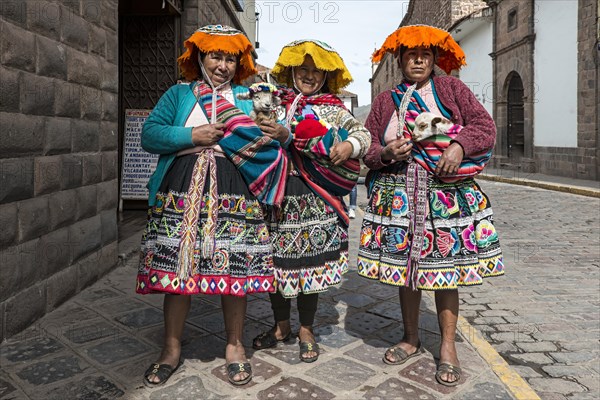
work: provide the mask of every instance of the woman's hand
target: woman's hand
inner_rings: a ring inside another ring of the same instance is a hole
[[[343,141],[332,146],[330,150],[330,158],[333,164],[337,166],[343,164],[351,156],[353,151],[353,147],[352,143],[347,141]]]
[[[435,172],[436,175],[441,177],[456,174],[464,156],[464,151],[461,145],[455,142],[454,142],[444,151],[437,165]]]
[[[411,140],[403,137],[398,139],[394,140],[384,147],[381,154],[381,159],[384,161],[389,161],[393,160],[398,161],[403,161],[407,160],[410,155],[413,146]]]
[[[282,144],[286,142],[290,134],[288,129],[282,125],[270,120],[263,120],[259,127],[265,136],[267,136],[273,139],[278,141]]]
[[[195,145],[204,146],[210,146],[214,145],[222,138],[224,134],[225,124],[221,123],[217,123],[215,124],[207,124],[195,127],[192,130],[192,141]]]

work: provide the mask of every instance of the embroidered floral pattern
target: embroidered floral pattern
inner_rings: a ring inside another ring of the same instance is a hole
[[[386,241],[387,243],[389,253],[397,253],[406,250],[408,243],[408,236],[407,231],[399,227],[390,227],[387,231]]]
[[[362,246],[366,246],[368,247],[371,242],[373,233],[373,230],[371,226],[364,226],[361,230],[360,245]]]
[[[435,191],[437,192],[432,192],[431,197],[434,199],[431,202],[431,213],[435,215],[436,217],[441,218],[448,218],[449,214],[446,205],[446,199],[444,193],[440,191]]]
[[[477,226],[476,234],[477,246],[483,248],[485,248],[497,241],[498,239],[496,231],[493,225],[487,220],[482,220]]]
[[[477,190],[475,192],[478,205],[479,209],[482,210],[486,208],[487,206],[487,198],[481,191]]]
[[[434,240],[433,233],[430,231],[426,231],[424,237],[423,246],[421,252],[421,256],[422,258],[427,256],[428,255],[433,251],[434,247]]]
[[[428,185],[430,190],[429,209],[425,224],[424,240],[418,273],[417,288],[426,290],[455,289],[460,286],[480,285],[485,277],[503,275],[504,267],[498,236],[492,222],[493,214],[486,196],[472,179],[450,184],[437,182],[430,178]],[[411,241],[409,211],[401,216],[397,214],[405,197],[405,179],[403,175],[381,173],[375,181],[362,225],[357,267],[359,275],[391,285],[404,286],[406,281],[406,267]]]
[[[458,241],[458,237],[454,228],[450,232],[446,232],[437,228],[436,233],[436,242],[438,249],[443,257],[447,257],[449,254],[453,255],[457,252],[460,247],[460,243]]]
[[[469,225],[466,229],[463,230],[461,235],[465,247],[470,251],[476,251],[476,240],[474,227],[473,225]]]
[[[408,212],[408,198],[406,192],[399,190],[395,190],[392,205],[392,213],[391,211],[392,216],[399,217],[406,216]]]

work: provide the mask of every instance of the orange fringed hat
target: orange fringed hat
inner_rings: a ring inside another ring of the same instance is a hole
[[[201,74],[198,63],[198,51],[205,53],[220,51],[238,56],[239,60],[239,64],[233,79],[233,83],[240,83],[245,79],[257,73],[251,53],[253,49],[252,44],[242,32],[227,25],[207,25],[196,30],[184,43],[186,50],[177,60],[182,74],[187,80],[191,81],[201,76]]]
[[[402,45],[408,48],[413,48],[421,46],[434,47],[438,48],[438,54],[436,64],[444,71],[448,74],[455,69],[459,69],[466,64],[464,52],[448,32],[438,28],[424,25],[411,25],[401,27],[388,36],[384,42],[381,48],[373,53],[372,58],[372,62],[380,62],[387,51],[388,52],[395,54]]]

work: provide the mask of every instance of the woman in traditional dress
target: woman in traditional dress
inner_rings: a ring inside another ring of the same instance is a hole
[[[375,100],[365,125],[372,134],[372,144],[363,161],[371,170],[367,180],[369,184],[369,200],[362,226],[358,260],[359,275],[398,287],[404,328],[403,340],[387,350],[382,360],[388,364],[401,364],[422,353],[419,331],[419,308],[422,290],[434,290],[441,337],[440,358],[435,377],[440,384],[451,386],[458,384],[461,374],[455,343],[456,328],[459,308],[458,287],[480,285],[484,278],[504,274],[504,266],[489,199],[473,178],[489,158],[495,142],[496,129],[493,120],[464,83],[452,76],[437,76],[433,71],[434,63],[447,73],[465,64],[464,52],[446,31],[427,26],[406,26],[398,29],[387,38],[382,48],[374,54],[373,61],[378,62],[387,51],[396,56],[404,78],[395,89],[381,93]],[[451,136],[435,136],[421,142],[411,141],[415,118],[425,110],[446,118],[454,124]]]
[[[256,350],[275,346],[278,341],[287,340],[291,334],[290,315],[291,299],[297,298],[300,323],[299,336],[301,361],[310,362],[316,361],[320,353],[312,329],[318,301],[318,294],[341,282],[342,276],[348,269],[348,215],[341,196],[350,192],[358,177],[359,167],[358,159],[364,155],[370,144],[370,134],[351,114],[335,94],[351,82],[352,78],[343,61],[336,51],[323,42],[312,40],[299,40],[286,45],[282,50],[272,72],[278,82],[294,88],[284,100],[286,119],[284,125],[268,122],[261,124],[261,130],[267,135],[278,140],[290,149],[289,154],[293,161],[288,176],[284,200],[281,209],[272,215],[271,229],[277,285],[276,292],[270,294],[275,323],[273,328],[255,338],[253,346]]]
[[[251,55],[252,47],[247,38],[239,31],[224,25],[211,25],[198,29],[184,44],[187,51],[177,60],[183,75],[189,83],[174,85],[162,96],[143,126],[142,145],[146,151],[160,155],[156,170],[149,182],[149,219],[144,236],[136,289],[138,293],[164,293],[164,345],[160,357],[144,374],[144,383],[149,386],[164,384],[180,364],[181,338],[191,301],[190,294],[220,294],[227,338],[225,356],[229,381],[239,386],[250,381],[252,374],[242,343],[242,334],[248,293],[273,291],[274,287],[270,239],[261,204],[279,204],[283,197],[285,162],[284,152],[279,143],[265,136],[245,113],[250,111],[252,102],[236,100],[236,94],[248,90],[235,84],[256,73]]]

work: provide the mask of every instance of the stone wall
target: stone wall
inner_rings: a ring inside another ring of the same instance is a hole
[[[117,0],[79,1],[8,1],[0,2],[0,120],[1,124],[0,165],[0,340],[10,337],[96,280],[117,264],[117,215],[118,189],[117,185],[118,45]]]
[[[573,178],[597,180],[596,176],[598,164],[596,160],[598,159],[597,151],[597,147],[585,148],[581,147],[573,148],[549,147],[545,147],[535,146],[535,159],[537,171],[544,174],[560,176],[565,176]]]
[[[504,49],[514,44],[519,40],[529,34],[531,29],[532,8],[533,0],[504,0],[498,3],[496,10],[496,45],[497,49]],[[517,16],[516,21],[516,27],[509,28],[508,15],[510,11],[515,11]]]
[[[598,18],[600,12],[598,0],[579,0],[578,18],[579,22],[578,33],[578,51],[579,57],[578,72],[579,78],[577,90],[579,94],[578,103],[578,146],[576,159],[572,160],[567,170],[577,174],[570,176],[585,179],[600,180],[600,99],[599,81],[600,77],[600,30]],[[544,161],[540,166],[540,172],[551,173],[552,169]],[[566,170],[560,167],[561,172]]]
[[[492,166],[501,167],[507,166],[508,160],[507,102],[508,88],[512,74],[518,74],[522,81],[524,90],[524,157],[519,162],[518,167],[525,172],[534,172],[533,123],[533,116],[535,100],[533,62],[533,53],[534,39],[532,23],[532,10],[533,0],[504,0],[499,2],[494,11],[494,36],[495,40],[493,57],[494,61],[494,117],[497,128],[497,137]],[[516,13],[515,24],[509,25],[509,15],[512,11]]]
[[[391,89],[401,81],[402,75],[397,63],[397,58],[392,56],[391,54],[387,54],[382,60],[371,79],[371,102],[382,92]]]
[[[577,148],[534,146],[533,127],[533,117],[535,110],[535,85],[533,67],[533,54],[536,40],[544,40],[535,36],[532,26],[535,15],[535,8],[533,0],[503,0],[497,4],[495,12],[495,107],[494,116],[498,130],[497,142],[493,166],[500,167],[506,164],[506,143],[507,127],[506,97],[509,74],[516,72],[521,76],[525,91],[525,157],[515,165],[508,164],[508,168],[518,168],[525,172],[537,172],[545,174],[575,178],[596,180],[600,179],[599,164],[600,154],[598,148],[600,141],[598,130],[599,125],[598,58],[597,40],[598,34],[598,0],[579,0],[578,5],[578,85]],[[508,14],[513,10],[517,12],[517,24],[513,29],[509,29]]]
[[[184,12],[182,16],[182,41],[189,37],[198,28],[205,25],[218,23],[231,26],[235,28],[244,31],[239,19],[243,15],[234,11],[232,5],[226,0],[184,0]],[[254,18],[254,11],[248,11],[250,16]]]
[[[451,5],[451,24],[453,24],[460,19],[477,11],[488,6],[484,0],[462,0],[460,1],[453,1]]]
[[[437,0],[435,1],[415,1],[414,8],[409,20],[403,21],[403,25],[426,24],[445,29],[449,27],[451,23],[451,17],[453,8],[452,4],[455,3],[451,0]]]

